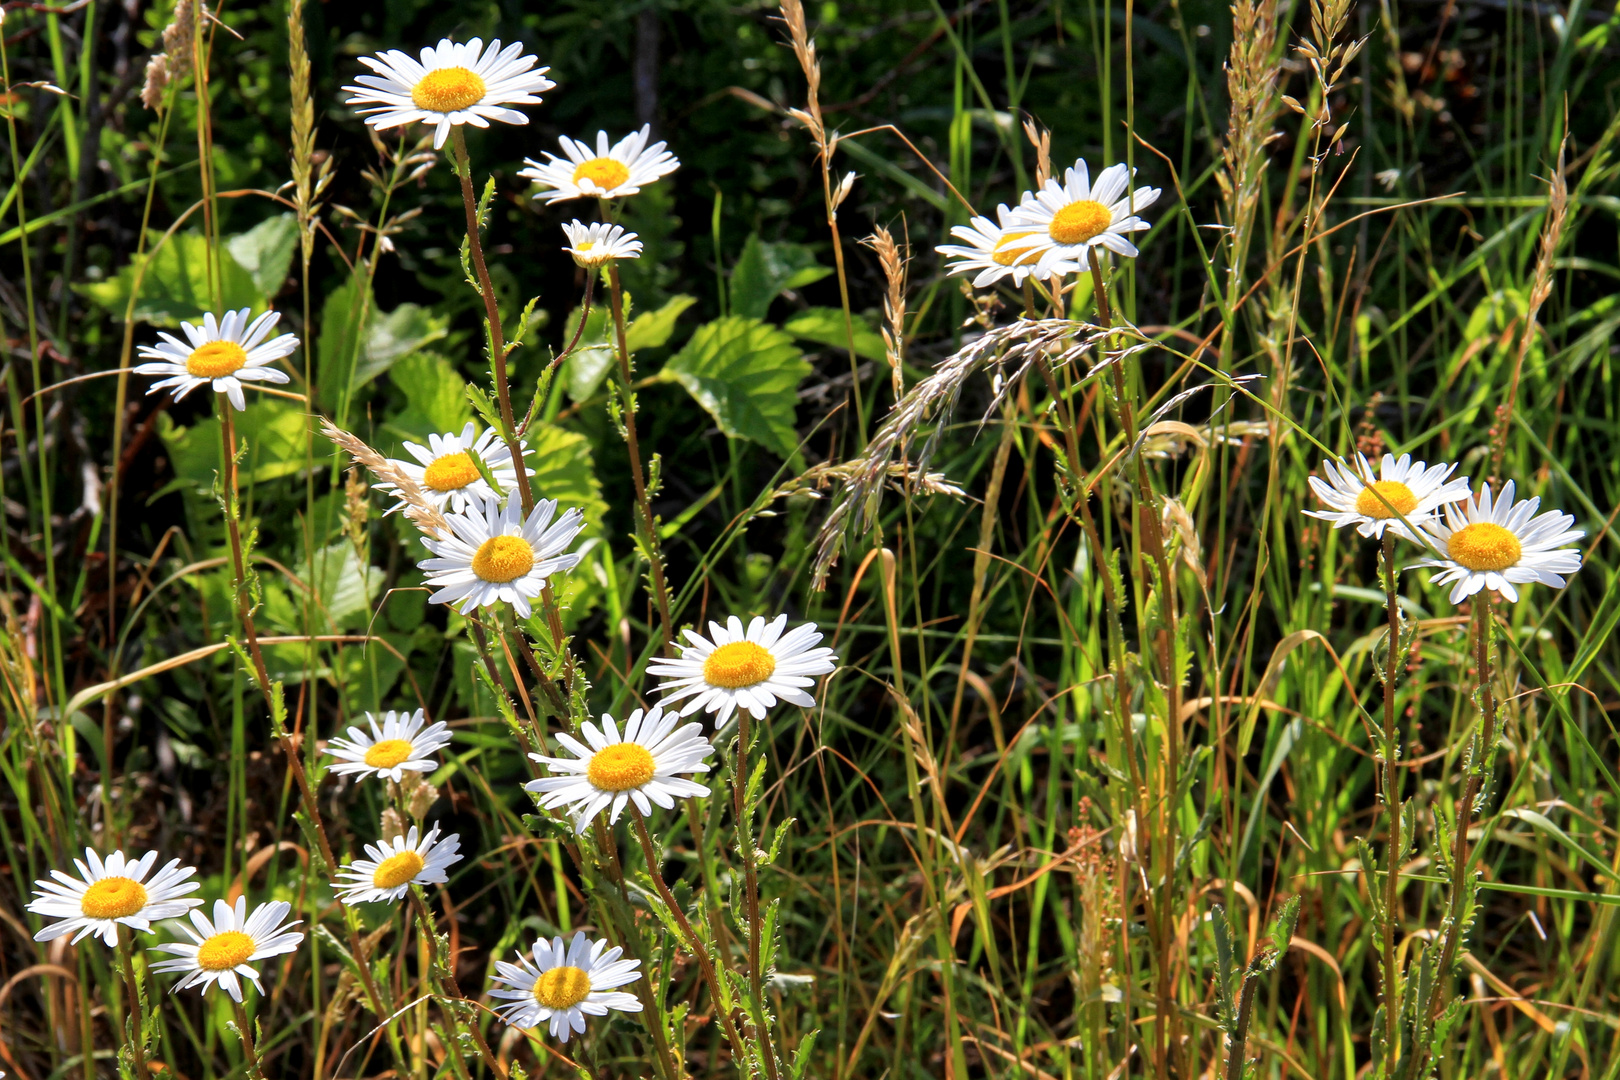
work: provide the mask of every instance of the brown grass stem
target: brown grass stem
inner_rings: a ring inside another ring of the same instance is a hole
[[[254,1080],[265,1080],[253,1037],[251,1023],[241,1002],[232,997],[231,1001],[237,1030],[243,1050],[249,1076]]]

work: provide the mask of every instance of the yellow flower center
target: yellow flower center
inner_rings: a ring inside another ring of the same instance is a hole
[[[1396,511],[1401,515],[1409,515],[1416,509],[1418,500],[1409,487],[1399,481],[1377,481],[1365,487],[1356,499],[1356,511],[1363,516],[1378,519],[1390,519],[1397,516]]]
[[[1002,266],[1015,266],[1037,261],[1039,254],[1034,245],[1009,246],[1034,234],[1026,232],[1006,234],[999,240],[992,256],[994,262]]]
[[[367,751],[364,758],[365,765],[380,769],[391,769],[412,756],[414,747],[410,741],[401,739],[387,739],[375,743]]]
[[[247,359],[245,351],[235,341],[218,340],[207,343],[193,351],[186,361],[187,372],[192,376],[211,379],[231,375],[243,367]]]
[[[740,641],[720,646],[705,660],[703,672],[705,680],[709,685],[730,688],[739,688],[752,686],[769,678],[775,672],[776,660],[768,650],[752,642]]]
[[[459,490],[480,479],[480,473],[469,454],[463,451],[445,455],[437,459],[427,466],[423,474],[423,484],[437,492],[445,492]]]
[[[1087,242],[1106,231],[1113,221],[1110,209],[1097,201],[1088,199],[1073,202],[1060,209],[1054,216],[1049,228],[1051,238],[1061,244],[1078,244]]]
[[[478,74],[464,67],[457,66],[431,71],[416,84],[411,93],[412,101],[421,110],[439,113],[449,113],[464,109],[481,101],[486,94],[486,84]]]
[[[115,876],[101,879],[88,887],[81,899],[81,910],[84,916],[95,919],[116,919],[132,916],[140,912],[147,904],[148,896],[146,889],[139,883],[127,877]]]
[[[407,850],[390,857],[379,864],[373,875],[374,886],[383,889],[392,889],[410,882],[424,867],[424,860],[415,850]]]
[[[626,165],[616,159],[609,157],[596,157],[579,164],[574,171],[573,180],[576,185],[588,179],[600,189],[611,190],[625,183],[629,178],[629,171]]]
[[[528,573],[533,567],[535,562],[534,553],[528,542],[520,536],[504,535],[486,540],[478,549],[471,562],[471,568],[477,576],[488,582],[507,583]]]
[[[210,971],[223,971],[232,969],[248,961],[256,949],[252,936],[239,931],[226,931],[212,936],[202,943],[197,952],[197,963],[200,968]]]
[[[587,768],[587,779],[598,789],[616,792],[639,788],[653,778],[655,771],[654,759],[646,749],[636,743],[618,743],[609,746],[593,755]]]
[[[581,968],[570,966],[562,966],[545,971],[534,984],[533,994],[537,1002],[546,1007],[555,1010],[567,1009],[586,999],[591,991],[590,976]]]
[[[1466,568],[1476,571],[1501,571],[1517,564],[1522,554],[1521,542],[1510,530],[1491,522],[1475,522],[1452,533],[1448,543],[1448,552],[1451,558]]]

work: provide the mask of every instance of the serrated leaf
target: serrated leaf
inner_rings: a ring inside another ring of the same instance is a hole
[[[731,316],[703,325],[660,372],[659,379],[679,382],[710,413],[726,436],[753,440],[784,457],[792,456],[797,446],[794,421],[798,385],[810,372],[810,366],[785,332],[753,318]]]
[[[612,340],[611,313],[606,305],[598,304],[593,306],[587,317],[579,342],[565,361],[566,390],[572,401],[579,402],[589,399],[596,393],[616,362],[615,346]],[[580,310],[575,307],[564,324],[570,340],[580,317]]]
[[[773,300],[786,290],[805,286],[832,274],[831,269],[818,264],[812,251],[806,246],[788,242],[761,242],[757,233],[750,235],[732,272],[729,294],[732,315],[764,319]]]
[[[695,297],[683,294],[673,297],[656,311],[645,312],[630,323],[626,331],[627,346],[632,354],[644,349],[658,348],[667,344],[681,315],[698,301]]]
[[[226,239],[225,246],[230,255],[250,276],[259,292],[267,298],[277,295],[286,281],[298,243],[298,226],[295,214],[285,213],[267,219],[247,232]]]
[[[181,321],[198,321],[204,312],[216,310],[210,292],[208,267],[209,243],[200,232],[179,232],[146,260],[146,268],[133,314],[135,320],[163,327],[177,327]],[[222,302],[227,310],[250,306],[256,315],[268,306],[252,275],[226,250],[219,254]],[[80,291],[118,320],[123,319],[138,264],[133,261],[120,269],[114,279],[77,287]],[[162,235],[153,231],[150,242],[157,244]]]
[[[317,348],[319,403],[333,413],[352,401],[355,393],[403,357],[447,336],[449,320],[415,304],[403,304],[389,312],[378,312],[353,277],[332,291],[323,305],[320,337]]]
[[[784,329],[797,338],[818,343],[837,350],[849,348],[843,311],[839,308],[813,307],[795,315],[784,324]],[[855,355],[865,359],[882,362],[886,360],[887,354],[884,339],[864,316],[855,313],[852,318]]]
[[[447,358],[431,352],[417,352],[402,358],[389,370],[390,379],[406,398],[406,408],[388,421],[386,426],[401,436],[419,440],[431,433],[459,431],[472,416],[472,409],[465,393],[466,382]]]

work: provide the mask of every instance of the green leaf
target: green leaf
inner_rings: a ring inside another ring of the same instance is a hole
[[[370,322],[355,378],[355,388],[365,385],[387,370],[397,361],[448,335],[449,317],[435,315],[431,310],[415,304],[404,303],[387,313],[374,315]]]
[[[586,400],[595,394],[614,364],[615,350],[612,342],[611,315],[607,305],[593,305],[578,344],[565,361],[566,390],[571,400],[578,402]],[[575,307],[564,324],[570,340],[580,317],[580,309]]]
[[[226,249],[239,265],[248,272],[259,292],[266,298],[277,296],[288,277],[294,253],[298,245],[298,230],[296,216],[290,212],[266,220],[247,232],[229,238],[225,243]]]
[[[698,301],[695,297],[683,294],[673,297],[658,310],[647,312],[636,318],[627,328],[626,336],[628,348],[632,354],[644,349],[657,348],[666,345],[673,333],[679,316]]]
[[[731,314],[738,316],[763,319],[774,299],[786,290],[802,287],[828,276],[833,270],[817,264],[811,249],[804,245],[786,242],[762,242],[756,233],[750,235],[732,272],[730,288]]]
[[[329,293],[323,308],[318,351],[319,404],[336,415],[353,400],[354,393],[391,367],[396,361],[448,335],[448,319],[414,304],[403,304],[389,313],[377,312],[369,297],[363,295],[358,279],[352,278]]]
[[[163,327],[177,327],[181,321],[199,321],[204,312],[215,311],[208,280],[208,240],[199,232],[180,232],[145,260],[147,266],[133,314],[135,320]],[[219,254],[223,308],[251,307],[256,315],[266,309],[266,300],[251,275],[226,251]],[[134,261],[121,268],[114,279],[78,287],[84,294],[119,320],[123,319],[138,265]],[[149,242],[156,244],[162,235],[154,232]]]
[[[842,308],[812,307],[796,315],[784,324],[784,329],[796,338],[815,342],[842,351],[848,348],[848,338]],[[861,358],[881,362],[886,361],[887,356],[884,339],[865,317],[857,314],[852,316],[854,351]]]
[[[236,414],[235,425],[239,441],[246,441],[248,449],[237,474],[242,487],[296,473],[304,469],[304,443],[309,414],[298,404],[284,399],[268,398],[249,404],[246,410]],[[187,427],[177,426],[166,411],[158,417],[158,430],[168,452],[176,478],[164,491],[190,487],[206,492],[211,489],[219,464],[221,441],[219,420],[212,416]]]
[[[731,316],[701,326],[658,375],[662,381],[678,381],[712,415],[726,436],[754,440],[786,458],[795,453],[798,441],[794,426],[797,386],[812,370],[787,333],[756,319]]]
[[[381,587],[385,574],[381,569],[363,564],[351,543],[345,538],[316,552],[313,565],[306,568],[309,581],[319,599],[319,612],[333,632],[365,625],[370,617],[373,601]]]
[[[587,548],[603,535],[603,521],[608,508],[594,469],[590,442],[586,436],[555,425],[537,421],[525,436],[528,467],[532,470],[531,489],[536,499],[556,499],[559,505],[559,513],[577,507],[584,513],[585,528],[575,543],[575,549]],[[587,561],[572,572],[553,581],[562,602],[571,608],[570,621],[579,619],[600,601],[601,592]]]
[[[421,440],[431,433],[459,431],[472,416],[472,410],[465,394],[465,381],[448,359],[436,353],[420,352],[403,357],[394,364],[389,373],[391,381],[406,396],[406,408],[386,422],[386,427],[402,437]]]

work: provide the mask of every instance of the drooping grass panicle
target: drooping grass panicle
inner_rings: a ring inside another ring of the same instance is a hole
[[[449,523],[439,509],[426,495],[418,484],[400,468],[356,436],[342,430],[323,417],[320,430],[323,435],[349,454],[354,461],[368,469],[378,481],[389,485],[395,495],[405,503],[403,514],[424,534],[436,540],[450,535]]]

